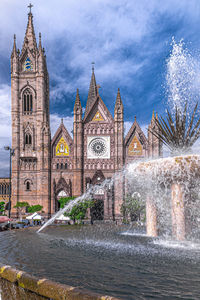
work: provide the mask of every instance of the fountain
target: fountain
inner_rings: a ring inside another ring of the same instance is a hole
[[[167,62],[168,102],[168,116],[169,124],[168,128],[162,119],[157,121],[160,131],[168,130],[168,134],[164,134],[163,142],[169,145],[173,156],[151,160],[131,162],[122,172],[117,173],[110,179],[105,181],[99,186],[93,186],[84,194],[72,201],[65,207],[59,211],[38,230],[37,234],[32,228],[22,232],[4,232],[4,238],[0,237],[0,252],[4,253],[8,247],[12,249],[7,256],[2,254],[2,262],[11,264],[33,273],[33,275],[47,276],[51,279],[74,286],[81,286],[93,292],[104,293],[123,299],[140,299],[155,298],[162,299],[166,297],[170,299],[183,298],[186,294],[189,299],[199,299],[199,288],[198,284],[200,268],[200,261],[199,257],[200,247],[199,239],[200,235],[199,197],[200,193],[200,155],[190,153],[192,145],[189,141],[194,143],[200,133],[199,127],[200,123],[195,116],[197,109],[196,102],[199,91],[195,84],[199,75],[195,61],[188,51],[184,50],[183,41],[177,44],[174,40],[172,52]],[[146,234],[140,228],[130,227],[127,233],[127,225],[105,224],[89,226],[50,226],[58,216],[68,211],[76,204],[87,199],[99,188],[106,189],[108,185],[123,181],[125,176],[127,180],[127,189],[132,193],[139,193],[142,201],[146,204]],[[180,144],[173,145],[173,134],[178,131]],[[187,129],[183,135],[183,128]],[[181,140],[181,133],[185,138]],[[16,253],[15,248],[21,250]],[[10,247],[14,243],[16,247]]]

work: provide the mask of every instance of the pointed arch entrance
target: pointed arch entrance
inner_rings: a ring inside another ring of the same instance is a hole
[[[59,200],[61,197],[71,197],[72,195],[71,180],[69,179],[65,180],[63,177],[60,177],[60,178],[56,184],[55,178],[54,181],[54,202],[55,212],[59,210],[60,209],[60,205]]]
[[[93,195],[94,205],[90,210],[91,219],[94,220],[104,220],[104,205],[106,193],[106,190],[103,188],[101,188],[101,184],[104,182],[105,178],[105,177],[102,171],[98,169],[91,180],[91,184],[93,185],[100,186],[98,190],[97,188]]]

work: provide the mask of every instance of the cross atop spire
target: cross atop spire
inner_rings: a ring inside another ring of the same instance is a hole
[[[95,62],[90,63],[92,64],[92,72],[94,72],[94,68]]]
[[[27,7],[30,9],[29,13],[31,14],[31,8],[34,6],[30,3]]]

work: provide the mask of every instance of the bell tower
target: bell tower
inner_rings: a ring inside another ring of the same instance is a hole
[[[26,201],[31,205],[39,204],[43,206],[43,210],[46,215],[50,214],[50,162],[51,158],[50,153],[50,140],[51,142],[49,119],[49,80],[46,62],[46,58],[44,48],[42,48],[41,35],[39,33],[39,43],[37,47],[33,23],[33,16],[31,10],[32,5],[29,5],[30,11],[28,14],[28,21],[23,45],[21,51],[17,50],[16,43],[16,39],[15,35],[13,49],[11,56],[11,104],[12,126],[12,147],[15,151],[12,162],[12,208],[18,202]],[[12,209],[13,215],[16,210]]]

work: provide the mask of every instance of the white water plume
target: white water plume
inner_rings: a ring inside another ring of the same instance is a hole
[[[176,106],[182,113],[187,100],[188,106],[188,112],[191,112],[199,98],[200,92],[200,62],[198,58],[191,54],[191,53],[186,47],[182,39],[177,43],[173,37],[171,45],[172,45],[172,50],[169,57],[166,62],[167,64],[166,83],[167,97],[168,95],[167,105],[172,113],[175,113]]]

